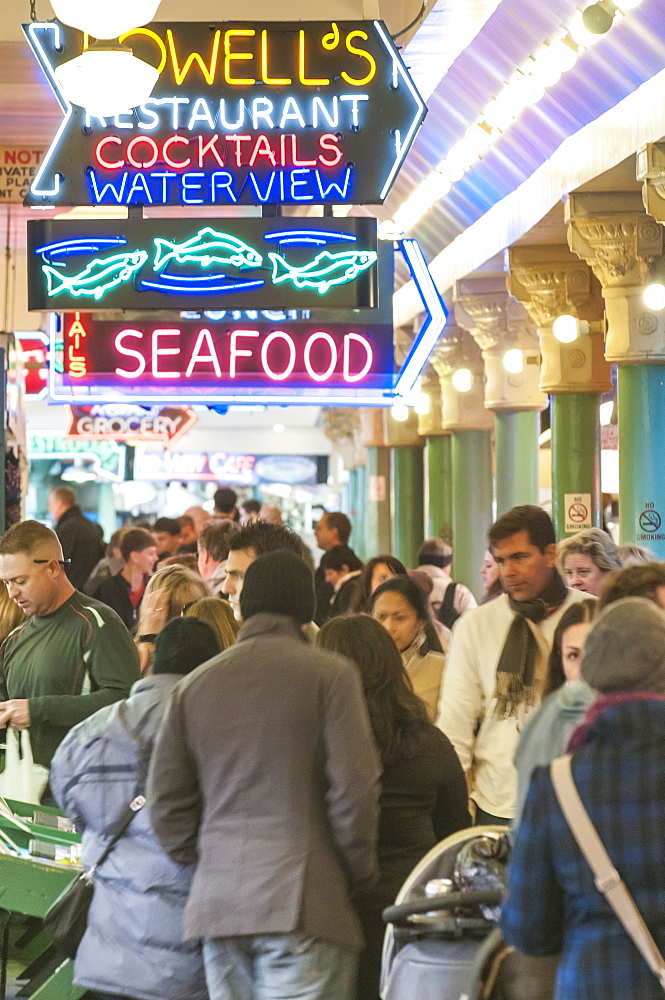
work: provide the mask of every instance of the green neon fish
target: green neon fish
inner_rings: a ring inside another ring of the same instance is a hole
[[[41,266],[47,280],[47,295],[54,296],[65,290],[75,297],[90,296],[98,301],[111,288],[127,280],[144,265],[150,255],[145,251],[140,250],[132,252],[116,254],[108,257],[95,259],[76,275],[70,276],[47,264]]]
[[[325,294],[332,286],[347,283],[354,280],[358,274],[372,266],[377,261],[377,253],[373,251],[348,251],[333,253],[322,251],[309,263],[301,267],[292,266],[278,253],[272,252],[268,255],[273,263],[272,282],[277,285],[285,281],[291,281],[296,288],[310,287],[317,290],[320,295]]]
[[[219,232],[209,227],[202,229],[188,241],[178,244],[159,238],[153,239],[156,249],[156,253],[153,266],[155,271],[160,271],[171,258],[180,263],[191,261],[197,263],[202,267],[208,267],[212,264],[229,265],[240,268],[251,268],[259,266],[263,263],[263,257],[253,248],[241,240],[229,234]]]

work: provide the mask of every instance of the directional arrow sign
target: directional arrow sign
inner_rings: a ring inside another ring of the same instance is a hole
[[[25,203],[29,205],[103,205],[368,204],[384,202],[427,111],[383,21],[294,22],[153,23],[120,37],[140,57],[161,71],[151,99],[133,111],[107,119],[89,116],[82,108],[70,105],[60,90],[54,73],[58,66],[81,54],[86,38],[76,30],[51,21],[23,26],[27,39],[60,103],[64,119],[32,182]]]

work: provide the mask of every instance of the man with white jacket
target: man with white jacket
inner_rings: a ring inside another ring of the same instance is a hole
[[[589,596],[566,587],[555,566],[556,544],[553,524],[548,514],[536,505],[517,506],[500,517],[490,530],[489,541],[506,593],[493,601],[468,612],[455,624],[442,685],[437,723],[453,744],[469,780],[471,797],[476,805],[476,823],[509,824],[515,807],[516,781],[513,757],[521,727],[530,711],[540,702],[555,628],[568,605]]]

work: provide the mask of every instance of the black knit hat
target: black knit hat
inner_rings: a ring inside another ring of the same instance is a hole
[[[245,622],[254,615],[264,612],[292,617],[302,624],[310,622],[314,614],[315,604],[313,576],[310,570],[296,554],[287,550],[277,550],[260,556],[247,568],[240,597],[240,608],[242,617]]]
[[[153,674],[171,673],[185,675],[221,652],[220,646],[216,636],[211,627],[202,621],[194,618],[175,618],[168,623],[156,638],[154,656],[151,669]]]

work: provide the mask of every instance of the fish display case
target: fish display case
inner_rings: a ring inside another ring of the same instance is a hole
[[[0,798],[0,1000],[6,998],[7,965],[10,960],[24,970],[15,976],[22,985],[21,994],[35,1000],[79,1000],[86,992],[72,984],[73,962],[59,960],[55,955],[48,936],[41,930],[41,921],[50,906],[71,881],[83,871],[77,861],[80,837],[58,809]],[[10,931],[19,930],[17,938],[12,933],[10,949]]]

